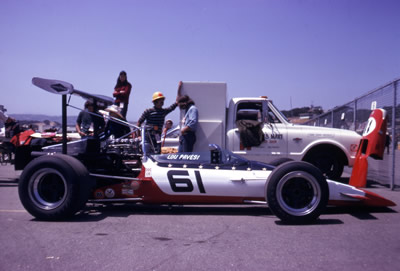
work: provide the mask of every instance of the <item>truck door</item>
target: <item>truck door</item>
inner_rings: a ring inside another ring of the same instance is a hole
[[[265,113],[263,121],[264,122],[264,126],[263,130],[265,138],[264,139],[263,146],[267,151],[270,156],[270,161],[275,158],[286,157],[288,156],[288,133],[287,124],[281,117],[280,112],[277,112],[275,108],[270,101],[265,101],[264,106],[264,113]]]
[[[227,135],[231,138],[233,142],[232,151],[249,159],[265,162],[269,162],[277,158],[287,156],[287,131],[286,126],[282,122],[274,110],[269,107],[268,100],[259,101],[246,101],[240,102],[236,105],[235,112],[236,117],[235,120],[236,128]],[[260,128],[263,135],[263,139],[260,145],[248,147],[244,144],[249,142],[243,142],[244,138],[239,128],[243,120],[247,125],[246,120],[250,123],[256,122],[260,123]]]

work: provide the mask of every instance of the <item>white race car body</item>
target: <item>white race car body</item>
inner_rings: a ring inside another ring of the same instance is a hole
[[[144,190],[142,195],[140,188],[132,197],[140,198],[142,202],[155,203],[174,203],[178,204],[193,203],[205,204],[216,203],[239,203],[266,202],[266,192],[268,181],[274,167],[257,162],[251,162],[239,157],[234,158],[241,159],[242,165],[239,167],[232,164],[214,165],[207,163],[205,165],[200,162],[193,161],[193,159],[200,159],[208,154],[204,153],[196,153],[186,154],[178,153],[158,156],[154,159],[150,158],[143,164],[143,175],[138,176],[144,186],[146,182],[151,182],[152,190],[148,191]],[[356,205],[379,206],[391,206],[393,203],[369,191],[345,184],[330,180],[327,180],[329,188],[329,205]],[[228,156],[232,159],[235,155],[225,150],[223,155]]]

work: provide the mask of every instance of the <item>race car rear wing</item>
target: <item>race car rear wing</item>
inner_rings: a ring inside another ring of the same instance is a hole
[[[58,80],[40,78],[34,77],[31,82],[36,86],[54,94],[65,95],[76,95],[81,97],[94,103],[98,103],[98,106],[108,106],[114,104],[114,98],[103,95],[97,94],[93,94],[79,90],[75,89],[71,83],[66,82]]]
[[[36,77],[32,78],[32,83],[36,86],[45,90],[51,93],[56,94],[62,95],[62,139],[62,153],[65,154],[67,153],[67,95],[76,95],[90,101],[94,104],[105,107],[113,104],[114,102],[113,98],[102,95],[95,94],[91,94],[86,92],[75,89],[71,83],[66,82],[58,80],[51,79],[47,79]]]
[[[65,154],[67,153],[67,141],[66,130],[67,122],[67,106],[77,109],[80,109],[68,104],[66,96],[69,95],[76,95],[81,97],[86,100],[90,101],[98,107],[102,107],[104,108],[113,104],[114,104],[114,98],[103,95],[97,94],[93,94],[79,90],[75,89],[72,84],[64,81],[51,79],[47,79],[36,77],[32,78],[32,83],[36,86],[54,94],[62,95],[62,128],[63,132],[62,137],[62,153]],[[111,116],[107,115],[103,116],[111,121],[116,122],[134,129],[135,130],[140,130],[140,127],[137,126],[130,123],[125,120],[121,120]],[[145,150],[144,144],[144,135],[142,141],[143,150]],[[142,132],[143,136],[146,130],[144,126]],[[96,113],[88,112],[92,115],[99,115]],[[124,137],[128,136],[132,133],[130,133],[123,136]]]

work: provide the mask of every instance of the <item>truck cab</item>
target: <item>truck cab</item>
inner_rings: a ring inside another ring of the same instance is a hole
[[[277,112],[274,112],[274,108],[269,107],[269,103],[267,99],[263,98],[235,98],[230,101],[227,127],[227,147],[235,153],[246,156],[250,159],[267,161],[275,156],[288,156],[288,148],[287,139],[288,133],[285,125],[281,125],[284,120]],[[260,123],[260,127],[264,139],[259,146],[244,147],[241,141],[239,128],[238,127],[238,121],[251,121]]]
[[[269,162],[278,158],[285,158],[310,162],[320,168],[325,174],[331,178],[339,178],[342,174],[344,165],[353,165],[358,143],[361,137],[355,132],[345,130],[292,124],[267,97],[262,97],[258,98],[233,98],[230,102],[228,112],[226,145],[228,149],[251,160],[255,160],[263,162]],[[241,120],[247,120],[259,123],[260,129],[264,138],[258,146],[244,147],[237,122]]]

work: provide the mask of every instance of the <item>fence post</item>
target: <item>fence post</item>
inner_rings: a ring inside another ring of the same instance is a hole
[[[354,108],[353,117],[354,131],[358,130],[356,129],[357,121],[357,104],[358,100],[356,98],[354,101]]]
[[[396,163],[395,162],[397,145],[396,126],[396,116],[397,96],[397,87],[399,80],[393,82],[394,91],[393,95],[393,99],[392,120],[392,147],[392,171],[391,190],[394,190],[395,184],[395,167]]]

